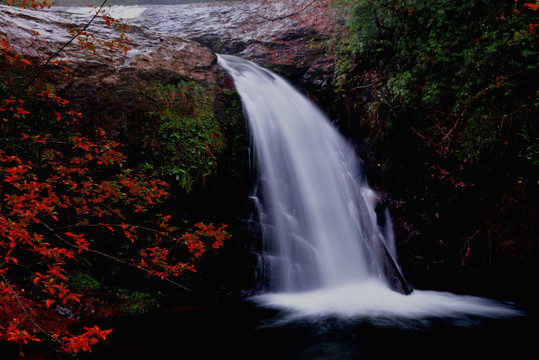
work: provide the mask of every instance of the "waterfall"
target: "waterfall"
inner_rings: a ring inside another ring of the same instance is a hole
[[[390,226],[383,228],[378,224],[385,214],[376,210],[377,196],[369,187],[359,161],[353,149],[318,108],[312,102],[279,76],[255,64],[234,56],[220,55],[219,62],[230,74],[241,97],[251,133],[259,174],[257,188],[251,197],[258,203],[259,215],[265,234],[263,254],[264,273],[269,291],[290,292],[331,288],[375,279],[400,292],[409,293],[412,289],[406,284],[395,259],[396,255]]]
[[[229,72],[241,97],[252,139],[258,171],[257,184],[251,197],[258,211],[258,219],[263,229],[264,247],[261,255],[263,268],[265,291],[253,297],[254,301],[266,306],[290,310],[288,319],[311,317],[315,319],[325,315],[390,319],[416,319],[432,317],[464,317],[473,316],[506,317],[520,316],[525,313],[511,304],[479,297],[424,290],[413,290],[407,283],[398,266],[388,210],[382,211],[376,194],[369,187],[359,161],[351,147],[316,106],[279,76],[253,63],[234,56],[219,55],[219,64]]]

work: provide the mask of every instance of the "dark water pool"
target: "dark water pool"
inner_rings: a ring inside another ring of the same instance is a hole
[[[472,316],[425,318],[418,320],[387,317],[344,319],[330,316],[289,321],[283,321],[286,314],[280,311],[259,307],[250,302],[243,301],[230,305],[199,307],[181,307],[136,318],[124,319],[113,324],[114,330],[106,342],[93,346],[91,354],[85,353],[79,356],[79,360],[168,360],[179,359],[329,360],[370,359],[486,359],[533,359],[537,356],[538,326],[538,307],[528,308],[525,316],[500,319]],[[59,359],[53,352],[38,351],[33,353],[27,349],[26,359],[33,360]],[[12,345],[0,348],[0,360],[18,359],[18,348]]]
[[[219,306],[182,312],[156,314],[150,317],[127,320],[117,324],[115,332],[107,343],[95,347],[91,355],[85,355],[83,359],[115,360],[128,359],[262,359],[272,360],[329,359],[388,359],[392,358],[429,359],[445,358],[462,359],[526,359],[536,352],[537,332],[537,313],[531,309],[527,316],[508,319],[493,319],[477,317],[435,318],[419,320],[378,319],[339,319],[329,317],[280,323],[281,315],[278,311],[259,308],[247,302],[243,302],[230,306]]]

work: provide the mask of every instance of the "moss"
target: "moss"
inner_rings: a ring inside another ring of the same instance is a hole
[[[95,279],[91,276],[86,273],[79,271],[77,271],[69,275],[69,284],[75,289],[86,292],[89,291],[94,291],[100,288],[101,284]]]
[[[141,170],[150,175],[162,178],[168,178],[186,192],[192,191],[194,187],[204,186],[206,180],[215,170],[217,157],[225,148],[224,136],[214,111],[213,100],[215,96],[215,87],[187,80],[181,80],[173,83],[156,83],[150,84],[141,90],[140,97],[142,114],[134,117],[124,118],[123,125],[127,137],[129,137],[134,151],[137,149],[144,159],[139,165]]]
[[[158,302],[150,294],[142,292],[136,291],[129,291],[121,289],[118,293],[119,296],[123,302],[120,308],[122,312],[133,315],[138,315],[143,314],[151,310],[159,307]]]

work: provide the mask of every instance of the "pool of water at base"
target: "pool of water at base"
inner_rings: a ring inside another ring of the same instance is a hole
[[[142,316],[116,320],[110,325],[114,330],[107,340],[92,347],[92,353],[80,353],[77,360],[173,360],[177,359],[290,360],[314,360],[389,359],[406,357],[414,360],[433,359],[530,359],[537,353],[537,331],[539,308],[535,305],[522,308],[527,312],[522,316],[507,318],[491,318],[474,316],[436,317],[418,319],[391,317],[359,317],[345,318],[334,316],[312,317],[291,320],[286,312],[259,306],[248,300],[233,303],[208,306],[182,306]],[[42,345],[36,344],[37,348],[31,346],[24,348],[26,360],[58,360],[58,356]],[[0,344],[0,360],[19,360],[19,347],[13,344]]]
[[[87,360],[158,359],[210,359],[303,360],[387,359],[404,356],[414,359],[460,359],[493,358],[524,359],[536,352],[536,340],[537,310],[529,309],[526,316],[502,319],[475,317],[406,319],[390,318],[352,318],[346,319],[334,317],[308,318],[286,321],[282,312],[256,306],[246,300],[232,305],[224,305],[162,313],[122,321],[116,324],[115,330],[108,341],[94,347],[93,352],[82,357]]]

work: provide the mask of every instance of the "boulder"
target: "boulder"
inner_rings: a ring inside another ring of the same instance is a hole
[[[83,48],[79,42],[83,36],[72,42],[56,55],[53,60],[65,62],[80,71],[96,72],[96,69],[106,69],[106,77],[101,75],[101,80],[107,83],[115,82],[125,74],[157,70],[176,73],[181,76],[197,80],[215,80],[215,55],[208,49],[195,42],[175,36],[165,36],[140,27],[131,26],[126,33],[129,50],[125,53],[120,49],[103,46],[96,52]],[[92,36],[92,40],[95,44],[108,42],[119,38],[120,33],[113,28],[106,25],[103,19],[99,16],[92,20],[93,14],[78,14],[54,11],[36,11],[0,5],[0,37],[7,40],[14,51],[31,58],[45,61],[73,38],[67,29],[82,29],[91,21],[86,31]]]
[[[145,10],[139,18],[133,19],[134,23],[162,33],[173,34],[199,42],[216,52],[235,55],[249,59],[280,73],[296,84],[310,91],[318,92],[326,89],[332,81],[334,60],[324,49],[321,43],[330,36],[330,32],[322,25],[329,24],[331,15],[322,2],[280,0],[268,2],[258,0],[242,0],[244,1],[210,2],[165,6],[145,6]]]

